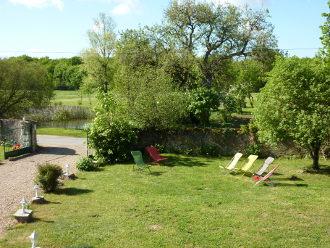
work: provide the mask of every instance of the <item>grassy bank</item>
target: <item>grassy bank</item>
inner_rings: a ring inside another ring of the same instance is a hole
[[[328,175],[303,173],[302,167],[310,165],[311,160],[275,160],[280,167],[273,180],[278,183],[276,187],[254,186],[251,178],[239,175],[234,176],[226,173],[217,166],[228,163],[229,159],[211,159],[171,155],[167,166],[155,166],[151,168],[153,174],[132,172],[132,164],[110,166],[99,172],[79,173],[77,180],[65,182],[64,187],[55,194],[47,194],[46,199],[51,203],[32,207],[35,212],[36,221],[29,224],[20,224],[8,231],[0,242],[0,246],[9,248],[28,247],[29,243],[27,237],[35,230],[40,234],[39,246],[52,248],[63,247],[212,247],[328,247],[330,240],[328,231],[330,223],[330,183]],[[320,162],[330,167],[330,161]],[[257,160],[259,166],[263,161]]]
[[[55,90],[55,96],[52,102],[55,103],[70,106],[81,106],[90,107],[95,106],[96,100],[94,95],[90,95],[84,94],[81,96],[79,91],[69,90],[64,91],[62,90]]]
[[[58,128],[38,128],[37,130],[37,134],[42,135],[52,135],[63,136],[80,137],[85,138],[86,136],[86,132],[83,130],[72,129]]]

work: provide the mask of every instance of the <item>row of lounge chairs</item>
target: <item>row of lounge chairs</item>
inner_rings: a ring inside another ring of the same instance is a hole
[[[236,153],[229,163],[226,167],[218,166],[227,170],[230,172],[242,172],[243,175],[249,172],[254,163],[258,157],[257,155],[250,155],[248,158],[246,163],[239,169],[237,167],[239,161],[243,155],[242,153]],[[270,183],[269,179],[273,174],[278,167],[277,165],[271,170],[267,173],[265,173],[270,165],[273,163],[274,159],[273,157],[268,157],[263,164],[256,173],[254,173],[252,177],[257,186],[260,182]],[[141,151],[131,151],[135,164],[133,164],[133,169],[143,170],[147,169],[150,173],[150,165],[145,163],[142,155]],[[148,155],[150,159],[153,164],[158,164],[168,159],[160,155],[159,151],[154,146],[145,147],[145,151]]]
[[[243,174],[248,173],[251,168],[258,157],[257,155],[251,155],[248,157],[248,161],[239,169],[238,170],[237,165],[240,159],[243,155],[242,153],[236,153],[227,166],[227,167],[220,166],[218,167],[226,169],[230,172],[243,172]],[[271,183],[269,179],[273,174],[278,167],[279,166],[276,166],[271,170],[267,173],[265,173],[269,166],[273,163],[274,159],[273,157],[268,157],[264,162],[257,172],[254,173],[252,177],[255,182],[256,180],[256,185],[257,185],[262,182],[269,183]]]

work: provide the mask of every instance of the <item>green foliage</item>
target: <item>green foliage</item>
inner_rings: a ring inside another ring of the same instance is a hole
[[[7,117],[16,116],[23,113],[32,107],[42,107],[48,104],[53,94],[53,86],[47,79],[47,73],[44,67],[34,61],[28,62],[22,60],[18,58],[13,58],[9,59],[0,59],[0,118]]]
[[[218,5],[197,1],[185,0],[183,1],[172,1],[169,7],[166,11],[164,32],[168,38],[168,43],[185,50],[195,53],[203,51],[202,59],[200,62],[200,68],[202,72],[204,84],[210,87],[214,85],[216,71],[222,61],[241,56],[246,56],[257,47],[270,48],[276,47],[276,41],[272,33],[273,29],[268,20],[268,12],[256,11],[246,8],[240,8],[233,5]]]
[[[270,72],[268,82],[258,96],[255,113],[255,122],[259,130],[259,136],[262,141],[275,144],[286,140],[291,140],[302,147],[308,149],[313,159],[313,166],[317,169],[320,148],[325,141],[329,139],[330,127],[330,106],[329,102],[330,96],[330,82],[329,71],[325,64],[317,59],[301,59],[294,57],[289,59],[281,58],[277,59],[274,69]]]
[[[247,60],[241,61],[236,63],[237,76],[235,82],[231,91],[233,96],[236,98],[240,106],[241,110],[246,106],[245,99],[249,99],[251,105],[253,108],[253,100],[252,93],[258,92],[265,84],[265,72],[260,62],[253,60]]]
[[[78,161],[76,165],[77,169],[81,170],[82,171],[94,171],[98,169],[98,164],[96,163],[94,163],[93,158],[89,157],[84,157],[82,158]]]
[[[194,90],[193,90],[190,95],[190,105],[188,106],[188,110],[190,114],[191,120],[194,123],[199,123],[205,125],[209,124],[209,119],[212,111],[214,111],[218,109],[220,102],[219,103],[220,98],[218,93],[214,90],[212,89],[202,88],[198,88]]]
[[[136,127],[144,129],[148,128],[159,129],[172,127],[177,125],[187,114],[187,110],[188,101],[185,94],[173,88],[169,79],[162,69],[156,69],[145,67],[141,67],[136,71],[123,67],[122,67],[117,76],[118,80],[113,94],[113,108],[110,110],[114,116],[120,116],[124,119],[133,123]]]
[[[38,166],[38,173],[35,180],[37,184],[39,184],[42,189],[46,192],[54,192],[57,188],[59,184],[58,178],[63,174],[62,169],[59,165],[51,164],[46,164]]]
[[[322,16],[326,19],[324,23],[321,27],[322,36],[320,38],[323,45],[323,47],[321,50],[321,54],[326,57],[330,62],[330,0],[328,2],[328,6],[329,8],[328,13],[323,13]]]
[[[130,152],[132,144],[137,141],[137,137],[136,132],[133,126],[128,122],[124,120],[120,120],[111,118],[106,114],[99,114],[94,120],[90,128],[89,132],[89,136],[90,146],[95,150],[95,154],[96,158],[111,163],[126,161],[130,160]]]
[[[253,144],[250,144],[245,147],[244,154],[251,154],[258,155],[258,157],[261,153],[261,148],[262,150],[261,144],[257,143]]]
[[[88,35],[91,47],[83,53],[84,69],[88,75],[84,80],[84,87],[86,91],[91,89],[91,92],[106,93],[110,90],[112,86],[114,70],[111,58],[114,52],[116,40],[116,36],[114,30],[114,24],[112,18],[101,12],[98,17],[94,21],[94,28],[88,31]]]

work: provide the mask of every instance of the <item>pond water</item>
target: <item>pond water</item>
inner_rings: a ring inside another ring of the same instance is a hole
[[[90,119],[86,119],[82,120],[78,120],[62,121],[42,122],[38,123],[37,125],[38,127],[55,128],[59,128],[78,129],[84,129],[84,128],[86,124],[89,124],[93,121]]]

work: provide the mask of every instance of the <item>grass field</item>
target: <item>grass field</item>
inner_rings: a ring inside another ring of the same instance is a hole
[[[79,91],[68,90],[62,91],[64,90],[54,90],[55,96],[52,102],[55,103],[61,103],[62,105],[73,106],[81,106],[90,107],[95,105],[96,100],[94,95],[89,96],[85,94],[81,97]]]
[[[37,134],[42,135],[52,135],[63,136],[80,137],[85,138],[86,136],[86,132],[83,130],[74,129],[58,128],[38,128],[37,130]]]
[[[39,247],[58,248],[135,247],[329,247],[330,205],[330,183],[328,174],[311,174],[303,173],[302,168],[310,164],[311,160],[296,160],[280,159],[275,162],[280,165],[278,172],[274,177],[275,187],[267,186],[255,186],[250,177],[227,174],[217,166],[228,163],[229,159],[214,159],[168,155],[170,159],[166,166],[153,166],[151,174],[132,171],[132,164],[108,166],[99,172],[79,173],[77,180],[65,182],[64,187],[55,194],[46,194],[49,204],[32,206],[36,221],[29,224],[20,224],[8,231],[0,243],[0,247],[13,248],[30,246],[27,237],[35,230],[39,233]],[[320,162],[330,167],[329,160]],[[296,180],[290,180],[294,174]],[[258,160],[258,166],[263,162]]]

